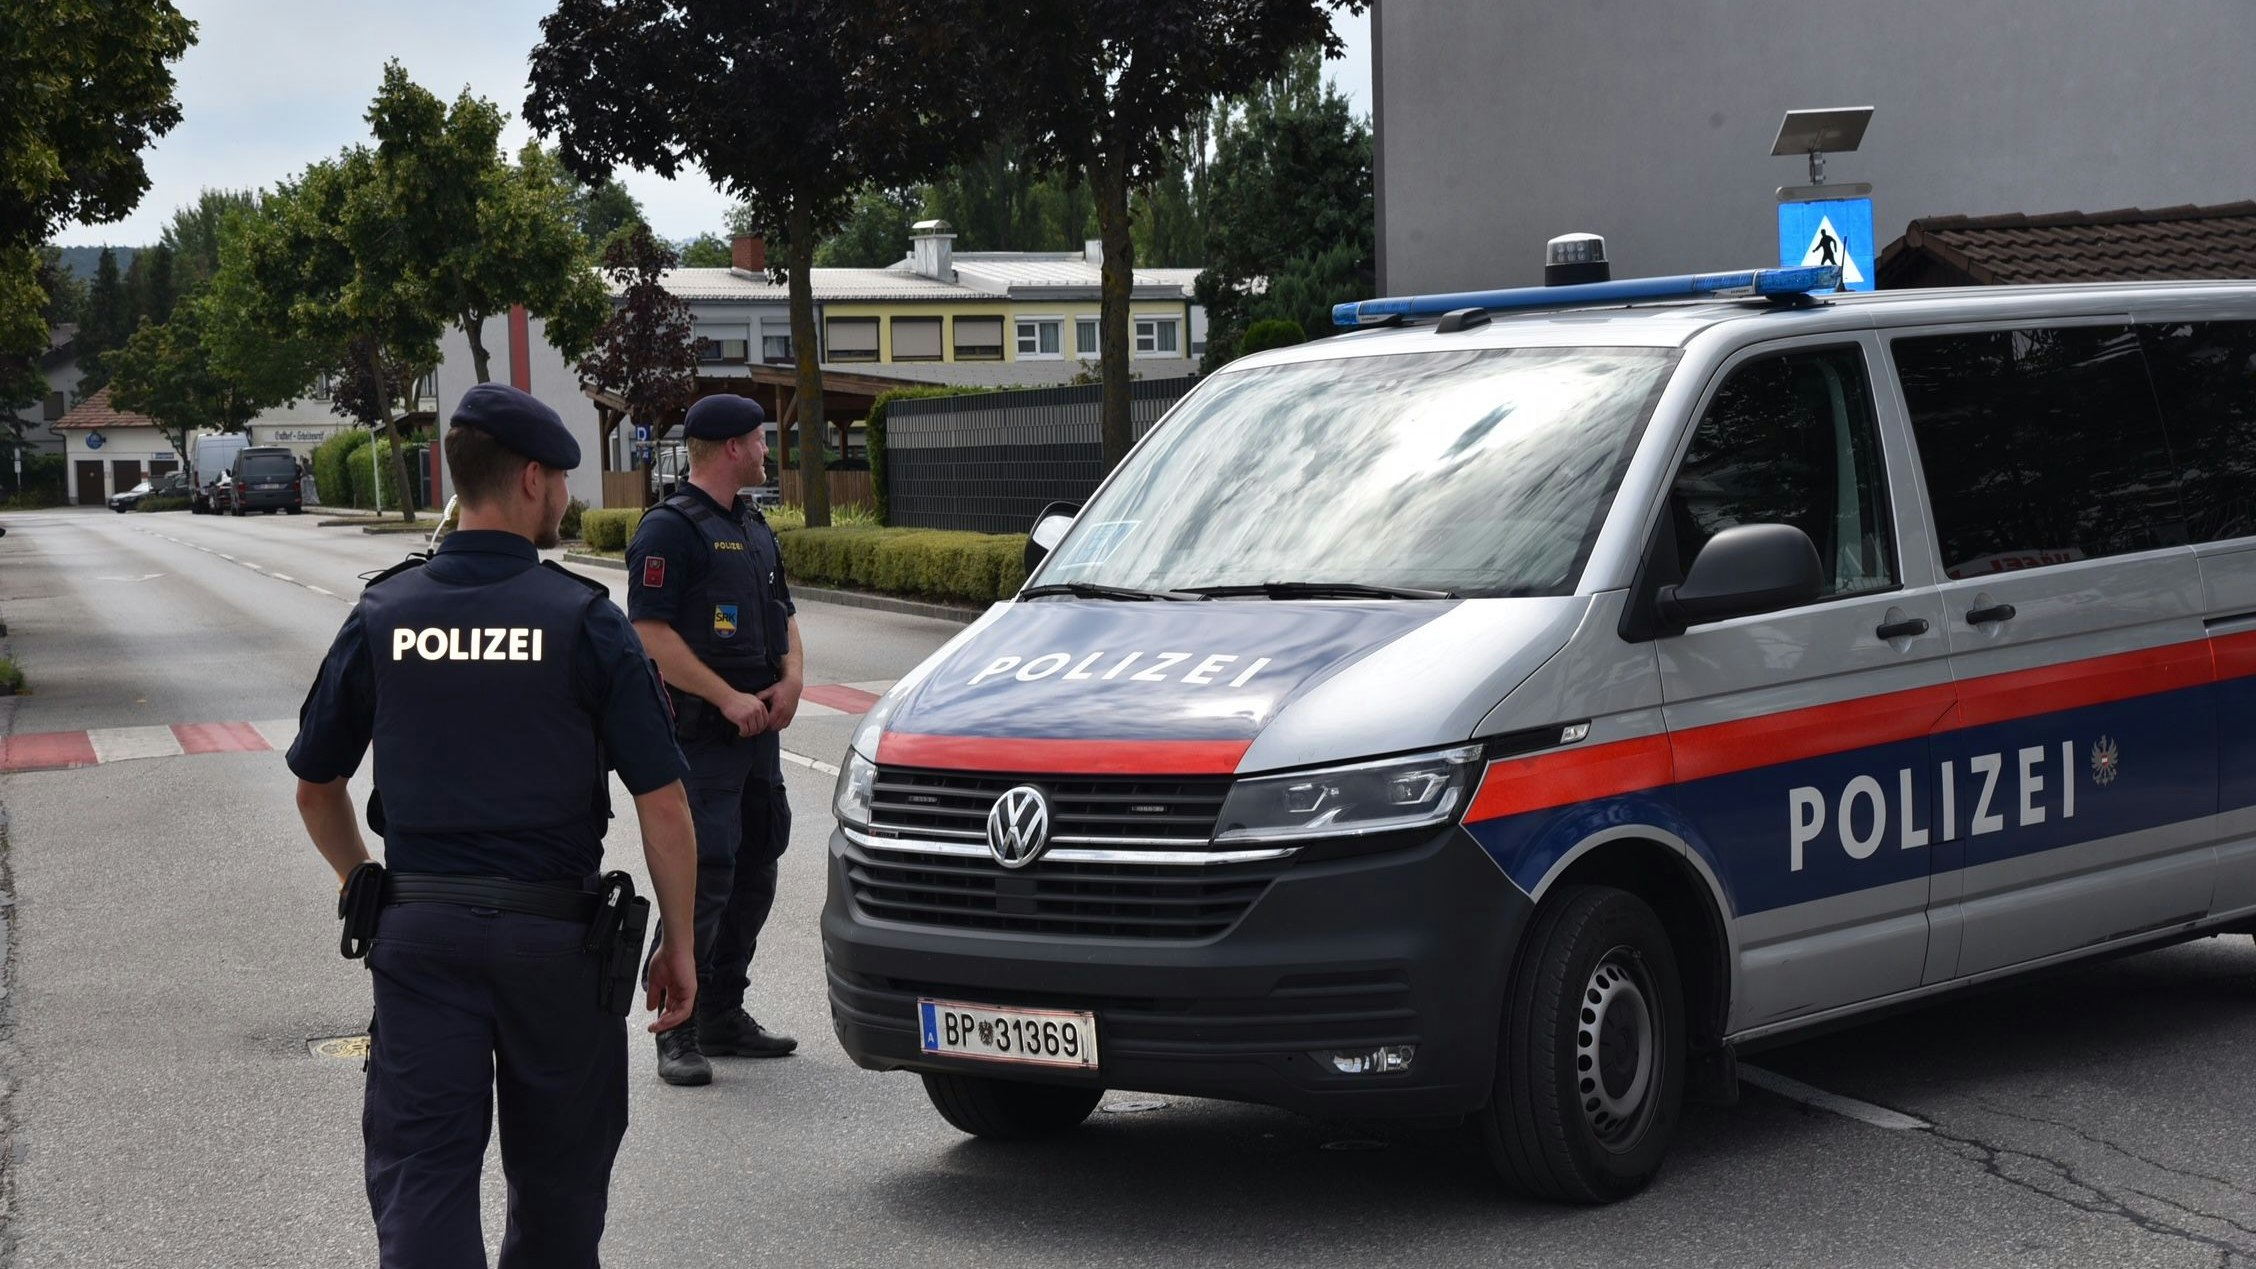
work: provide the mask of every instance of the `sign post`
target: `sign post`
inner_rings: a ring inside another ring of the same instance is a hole
[[[1842,269],[1842,290],[1874,291],[1876,247],[1870,183],[1826,184],[1826,153],[1857,150],[1873,113],[1872,107],[1788,111],[1773,145],[1772,156],[1807,155],[1810,184],[1777,188],[1779,260],[1782,267],[1831,265]]]

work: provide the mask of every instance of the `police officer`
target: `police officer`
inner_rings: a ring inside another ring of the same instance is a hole
[[[369,825],[385,837],[387,866],[369,959],[375,1010],[363,1112],[366,1181],[385,1267],[484,1266],[478,1182],[496,1101],[509,1202],[501,1269],[596,1266],[612,1164],[627,1122],[624,1000],[598,1005],[606,977],[589,947],[608,806],[608,765],[633,795],[662,920],[686,921],[694,903],[694,840],[669,713],[636,635],[600,585],[538,561],[536,547],[554,547],[579,447],[554,411],[515,388],[481,384],[465,393],[444,442],[462,504],[461,526],[427,562],[408,562],[373,581],[343,625],[306,700],[289,758],[308,835],[342,880],[368,858],[345,784],[373,743],[377,786]],[[661,936],[646,977],[654,1030],[676,1026],[694,1007],[692,949]]]
[[[684,415],[689,474],[678,491],[645,514],[629,547],[629,616],[660,670],[676,710],[678,736],[691,771],[686,784],[698,842],[695,939],[699,1005],[689,1024],[657,1035],[658,1073],[668,1084],[703,1085],[713,1078],[708,1056],[776,1057],[792,1052],[797,1040],[765,1029],[743,1008],[750,962],[775,895],[780,857],[789,839],[790,813],[782,780],[779,733],[795,714],[803,683],[801,643],[774,533],[737,490],[765,481],[764,411],[751,399],[723,394],[700,399]]]

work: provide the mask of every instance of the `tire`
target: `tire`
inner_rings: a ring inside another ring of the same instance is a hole
[[[1492,1164],[1505,1183],[1540,1198],[1583,1204],[1605,1204],[1637,1193],[1656,1175],[1680,1118],[1686,1069],[1685,1024],[1679,973],[1672,946],[1658,917],[1642,899],[1611,887],[1577,886],[1562,888],[1540,905],[1506,996],[1493,1101],[1479,1119]]]
[[[294,516],[303,514],[304,508],[301,506],[293,506],[285,508],[286,514]]]
[[[987,1140],[1024,1141],[1053,1137],[1079,1126],[1094,1109],[1105,1091],[1099,1088],[1028,1083],[949,1073],[925,1073],[922,1077],[929,1100],[945,1120],[964,1133]]]

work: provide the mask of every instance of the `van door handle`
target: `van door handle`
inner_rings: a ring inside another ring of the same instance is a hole
[[[1969,610],[1966,615],[1968,623],[1976,626],[2007,621],[2015,617],[2017,610],[2012,604],[2000,603],[1991,606]]]
[[[1897,639],[1917,637],[1926,633],[1929,629],[1929,623],[1926,619],[1914,617],[1899,621],[1882,624],[1875,631],[1876,637],[1884,642]]]

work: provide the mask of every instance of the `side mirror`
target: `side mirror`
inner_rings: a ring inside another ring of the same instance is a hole
[[[1043,508],[1030,531],[1025,551],[1025,571],[1030,576],[1042,561],[1064,538],[1070,529],[1079,510],[1078,504],[1066,502],[1052,502]]]
[[[1782,524],[1750,524],[1725,529],[1709,540],[1695,557],[1682,584],[1662,588],[1657,597],[1657,613],[1677,633],[1694,624],[1745,616],[1814,601],[1825,587],[1823,569],[1813,542],[1800,528]]]

